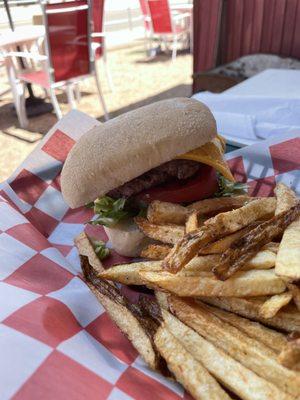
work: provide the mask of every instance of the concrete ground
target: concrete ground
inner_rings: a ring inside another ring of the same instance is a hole
[[[124,112],[161,99],[179,96],[191,96],[192,56],[186,52],[179,53],[176,60],[172,62],[169,55],[162,54],[151,60],[147,59],[143,42],[136,42],[133,46],[108,52],[108,61],[116,92],[110,92],[100,59],[98,65],[105,99],[111,118]],[[30,119],[30,124],[27,130],[20,129],[12,107],[12,97],[10,92],[0,98],[0,182],[6,179],[34,148],[43,136],[57,121],[54,114],[50,113]],[[78,105],[78,109],[102,121],[103,113],[95,88],[93,79],[89,79],[81,84],[82,99]],[[58,99],[64,114],[69,110],[65,94],[58,91]],[[7,85],[7,79],[5,70],[1,69],[0,76],[0,94]],[[44,96],[43,92],[34,86],[34,94]]]

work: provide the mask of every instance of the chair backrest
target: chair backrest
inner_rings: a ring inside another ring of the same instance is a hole
[[[139,0],[140,4],[141,11],[143,16],[144,26],[147,31],[151,30],[151,20],[150,13],[148,5],[148,0]]]
[[[215,0],[208,1],[194,1],[194,73],[211,69],[218,65],[228,63],[246,54],[266,53],[297,58],[300,58],[300,0]]]
[[[152,27],[153,32],[159,34],[172,33],[172,22],[169,4],[168,0],[148,0],[148,6],[151,19]]]
[[[91,53],[89,18],[89,0],[74,0],[66,2],[53,2],[43,1],[42,4],[46,34],[46,49],[48,54],[50,67],[50,76],[53,82],[59,82],[90,74],[93,68]]]
[[[104,8],[105,0],[93,0],[92,5],[92,13],[93,27],[92,32],[95,33],[103,33],[104,17]],[[104,42],[102,37],[94,37],[92,42],[96,42],[99,43],[102,47],[101,46],[97,48],[96,53],[95,52],[96,57],[100,57],[102,55],[103,51],[103,41]]]

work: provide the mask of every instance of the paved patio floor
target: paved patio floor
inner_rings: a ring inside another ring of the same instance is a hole
[[[183,52],[178,55],[176,61],[172,62],[169,55],[162,54],[152,60],[147,59],[143,43],[136,43],[136,45],[122,49],[108,52],[108,61],[116,92],[110,92],[102,66],[102,60],[98,63],[104,96],[111,118],[124,112],[161,99],[179,96],[191,96],[192,57],[189,53]],[[10,93],[0,98],[0,182],[6,179],[27,156],[57,120],[54,114],[50,113],[30,119],[30,124],[28,130],[20,129],[17,119],[12,108],[12,97]],[[88,78],[81,86],[82,97],[77,109],[103,121],[103,113],[98,98],[93,80]],[[64,115],[69,109],[65,94],[61,92],[57,95]],[[7,79],[5,71],[1,68],[0,79],[0,93],[7,85]],[[44,96],[44,92],[34,87],[34,94]]]

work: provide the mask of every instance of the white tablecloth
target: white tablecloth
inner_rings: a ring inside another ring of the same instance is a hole
[[[300,137],[300,71],[290,70],[277,70],[269,69],[245,81],[222,93],[218,94],[207,92],[201,92],[194,95],[193,97],[207,105],[213,113],[217,122],[218,132],[227,138],[229,142],[242,146],[251,144],[274,135],[291,132],[299,132]]]

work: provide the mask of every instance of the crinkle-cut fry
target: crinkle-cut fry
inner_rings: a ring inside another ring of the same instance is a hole
[[[238,329],[215,316],[206,308],[204,304],[196,303],[191,300],[182,299],[171,296],[168,301],[170,309],[175,316],[202,336],[226,352],[232,357],[251,370],[280,389],[282,391],[292,396],[300,396],[300,375],[285,368],[277,362],[277,354],[269,348],[258,341],[245,334]]]
[[[147,219],[140,217],[135,217],[135,221],[139,228],[144,234],[152,239],[160,241],[164,243],[170,244],[174,244],[184,237],[185,230],[184,226],[176,225],[158,225],[150,223]]]
[[[278,312],[278,311],[290,302],[292,298],[292,293],[290,292],[287,292],[272,296],[263,303],[260,308],[259,313],[261,317],[266,319],[274,317]]]
[[[265,300],[261,300],[258,298],[253,298],[213,297],[200,297],[204,302],[227,311],[232,312],[255,321],[260,322],[268,326],[287,332],[300,331],[300,312],[291,304],[285,307],[284,311],[280,310],[274,317],[268,319],[262,318],[259,314],[260,307]]]
[[[199,214],[206,215],[212,213],[212,212],[217,213],[234,209],[244,206],[245,204],[254,200],[255,199],[245,195],[240,196],[212,198],[198,201],[191,204],[186,208],[189,210],[198,211]]]
[[[178,204],[166,202],[156,200],[151,202],[147,210],[147,218],[151,223],[156,224],[173,224],[184,225],[187,217],[190,211],[185,207]]]
[[[254,322],[246,318],[244,318],[235,314],[221,309],[213,306],[206,305],[209,311],[211,312],[219,318],[225,321],[234,326],[252,338],[257,340],[270,348],[278,354],[280,353],[287,343],[287,339],[285,335],[274,330],[266,327],[258,322]]]
[[[220,382],[233,393],[245,400],[284,400],[293,398],[280,390],[276,386],[262,378],[231,357],[225,352],[217,346],[197,333],[168,312],[162,310],[164,321],[169,330],[184,347],[190,353],[205,366],[206,369]]]
[[[194,257],[205,246],[219,239],[223,236],[233,233],[247,226],[252,223],[267,217],[273,214],[275,210],[276,202],[275,198],[264,198],[262,199],[255,200],[238,209],[231,211],[219,214],[217,216],[206,221],[204,226],[199,229],[198,231],[187,234],[175,245],[166,258],[164,262],[164,269],[174,273],[178,271]]]
[[[171,247],[167,245],[155,244],[150,244],[142,250],[140,255],[142,258],[146,258],[156,260],[162,260],[167,256],[171,249]]]
[[[256,227],[232,244],[231,246],[222,256],[219,264],[214,268],[214,272],[218,278],[225,280],[232,276],[235,272],[244,267],[255,254],[267,243],[279,235],[299,216],[300,210],[300,201],[297,205],[261,224]]]
[[[300,311],[300,289],[296,284],[292,284],[288,283],[287,286],[289,290],[292,294],[293,298],[293,300],[298,310]]]
[[[224,282],[217,279],[210,272],[203,272],[197,276],[186,276],[183,271],[179,274],[174,275],[167,272],[140,271],[140,275],[142,280],[149,286],[168,291],[181,297],[191,297],[208,296],[213,297],[217,296],[232,297],[245,297],[270,295],[284,292],[286,286],[284,282],[274,274],[273,270],[253,270],[240,272],[235,276]]]
[[[281,352],[278,357],[278,362],[288,369],[291,369],[295,371],[299,371],[300,373],[300,338],[297,339],[293,340],[292,340],[287,343],[285,347]]]
[[[295,192],[284,184],[282,183],[278,183],[275,188],[274,190],[277,200],[275,215],[277,215],[281,213],[282,212],[288,211],[289,209],[297,204],[297,198]]]
[[[216,380],[210,374],[203,365],[196,360],[191,353],[190,354],[164,325],[159,328],[155,335],[154,341],[157,348],[167,362],[168,368],[172,371],[176,378],[193,397],[198,400],[229,400],[230,398],[228,394],[224,391]]]

